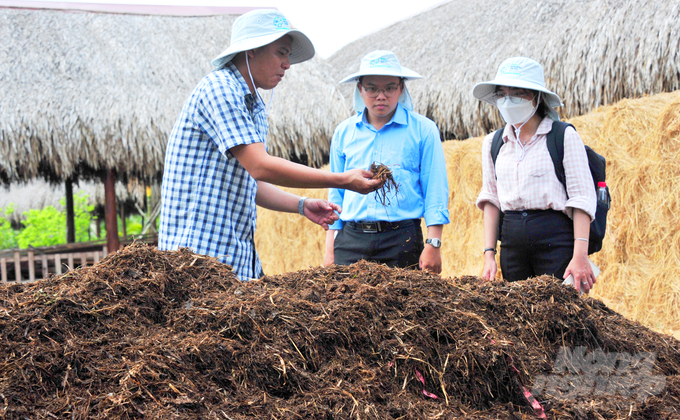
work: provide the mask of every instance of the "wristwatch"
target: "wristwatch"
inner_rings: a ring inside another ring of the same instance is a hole
[[[300,215],[304,216],[304,202],[309,198],[307,197],[301,197],[298,203],[298,211]]]
[[[433,239],[428,239],[426,240],[426,244],[430,244],[431,245],[435,248],[440,248],[442,243],[440,239],[436,238],[431,238]]]

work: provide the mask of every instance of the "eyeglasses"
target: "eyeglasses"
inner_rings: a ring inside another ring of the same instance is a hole
[[[380,92],[384,93],[387,98],[392,97],[396,94],[402,84],[400,83],[396,85],[389,85],[384,88],[379,88],[372,86],[367,86],[361,85],[366,93],[371,98],[376,98],[379,96]]]
[[[533,100],[533,94],[525,89],[517,89],[515,90],[511,90],[507,93],[499,92],[501,91],[495,92],[492,98],[497,104],[503,104],[507,100],[515,104],[519,104],[529,96],[532,96]]]

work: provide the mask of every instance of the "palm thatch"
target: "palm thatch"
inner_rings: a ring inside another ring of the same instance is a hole
[[[339,123],[352,114],[336,84],[330,76],[330,66],[320,58],[316,58],[293,66],[287,71],[283,81],[276,89],[269,118],[270,122],[268,149],[270,154],[305,163],[314,167],[319,167],[328,160],[331,139],[335,128]],[[269,94],[263,93],[264,100],[269,102]]]
[[[564,118],[585,114],[599,106],[613,103],[621,99],[680,89],[680,2],[668,0],[653,0],[649,2],[626,0],[597,0],[585,2],[576,0],[549,0],[537,3],[510,2],[487,0],[472,2],[465,0],[453,0],[441,6],[363,38],[345,47],[328,59],[336,81],[358,69],[361,57],[372,50],[385,49],[396,53],[402,64],[422,74],[424,79],[408,83],[416,110],[434,120],[446,138],[463,139],[484,134],[503,124],[494,107],[474,99],[470,92],[475,83],[493,79],[499,64],[508,57],[527,56],[540,62],[545,68],[547,87],[559,94],[566,105],[559,110]],[[342,93],[348,95],[350,91],[347,87]]]
[[[199,80],[211,70],[210,60],[228,46],[234,15],[193,17],[157,16],[0,8],[0,166],[0,177],[5,183],[42,176],[52,181],[74,178],[102,178],[106,170],[115,169],[118,179],[137,178],[148,182],[161,178],[167,139],[184,101]],[[317,59],[291,70],[278,89],[270,120],[269,148],[272,153],[285,158],[305,160],[320,166],[335,124],[346,115],[333,116],[345,107],[339,95],[332,101],[334,84]],[[305,95],[291,94],[303,90]]]

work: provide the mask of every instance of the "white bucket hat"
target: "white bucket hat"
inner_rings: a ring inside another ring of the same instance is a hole
[[[360,77],[369,75],[382,76],[392,76],[402,78],[406,80],[419,79],[423,76],[405,67],[401,66],[399,60],[393,52],[380,50],[376,50],[366,55],[362,58],[359,71],[348,76],[342,79],[340,83],[358,82]],[[359,90],[357,85],[354,92],[354,108],[356,112],[362,112],[365,108],[365,104]],[[409,110],[413,110],[411,98],[405,85],[399,99],[399,103]]]
[[[236,54],[267,45],[286,35],[292,36],[292,51],[289,57],[290,64],[296,64],[311,59],[315,53],[314,45],[305,34],[297,30],[291,29],[287,19],[277,9],[258,9],[239,16],[234,22],[232,29],[231,42],[228,48],[211,61],[214,67],[221,67],[233,59]]]
[[[506,60],[500,65],[494,79],[490,81],[478,83],[473,88],[472,93],[474,97],[480,100],[491,104],[495,106],[494,94],[497,86],[503,86],[521,88],[542,92],[542,96],[550,108],[548,116],[555,121],[559,121],[558,113],[553,108],[558,107],[563,105],[559,96],[553,92],[545,88],[544,77],[544,69],[539,63],[531,59],[524,57],[514,57]]]

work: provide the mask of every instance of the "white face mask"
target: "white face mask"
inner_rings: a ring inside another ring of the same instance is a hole
[[[529,120],[535,113],[538,107],[533,105],[532,101],[521,99],[520,103],[514,103],[511,101],[506,99],[503,103],[497,103],[497,106],[505,122],[513,125],[522,124]]]

